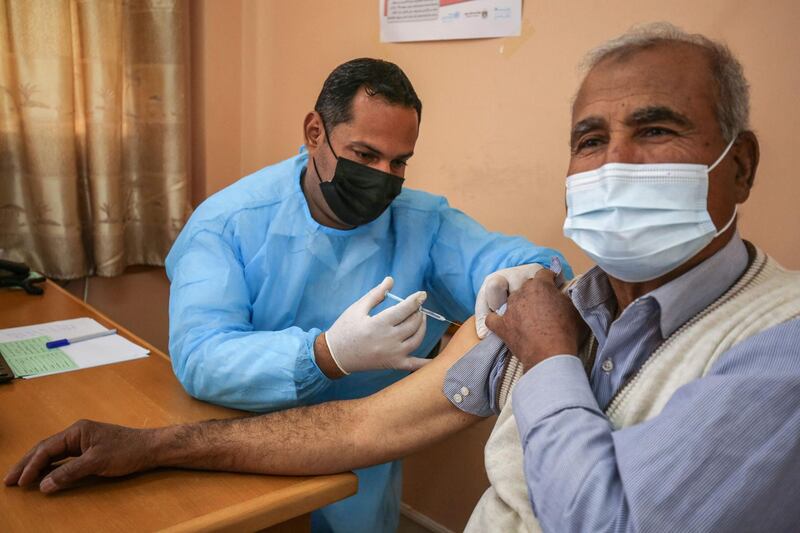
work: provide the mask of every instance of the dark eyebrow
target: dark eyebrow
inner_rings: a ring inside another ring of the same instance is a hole
[[[570,145],[573,147],[579,138],[590,131],[607,128],[607,122],[603,118],[596,116],[590,116],[578,122],[573,126],[570,138]]]
[[[640,126],[656,122],[671,123],[683,127],[693,127],[694,125],[688,117],[666,106],[650,106],[635,110],[625,119],[625,125],[629,127]],[[601,117],[595,116],[591,116],[576,123],[571,132],[570,141],[571,146],[575,146],[575,144],[580,137],[590,131],[607,128],[607,122]]]
[[[657,122],[665,122],[684,127],[690,127],[694,125],[688,117],[666,106],[651,106],[634,110],[625,121],[626,126],[639,126]]]
[[[356,145],[378,156],[383,156],[384,154],[379,150],[364,142],[360,141],[353,141],[350,146]],[[411,152],[407,154],[401,154],[394,159],[403,160],[408,159],[413,156],[414,152]]]

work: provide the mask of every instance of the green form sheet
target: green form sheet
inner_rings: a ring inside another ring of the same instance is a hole
[[[47,349],[45,343],[51,340],[47,335],[29,339],[0,343],[0,352],[17,377],[31,376],[60,371],[77,369],[78,365],[64,352],[59,349]]]

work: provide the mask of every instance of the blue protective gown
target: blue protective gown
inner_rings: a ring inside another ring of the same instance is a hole
[[[303,148],[298,156],[258,171],[208,198],[197,208],[167,256],[166,267],[170,281],[170,350],[174,371],[187,392],[196,398],[235,408],[261,412],[326,401],[366,397],[407,375],[400,371],[375,371],[356,373],[333,382],[316,365],[313,350],[314,340],[349,306],[390,274],[396,282],[391,292],[404,297],[420,289],[429,292],[425,306],[459,322],[473,314],[475,298],[485,276],[501,268],[535,262],[549,265],[556,252],[535,246],[523,238],[487,232],[480,224],[450,206],[444,198],[405,188],[384,213],[373,222],[348,231],[321,226],[311,216],[299,179],[309,157]],[[394,531],[397,527],[400,490],[400,464],[396,462],[359,470],[359,494],[324,509],[314,517],[315,530],[354,531]],[[426,336],[416,354],[428,354],[446,329],[448,324],[428,319]],[[374,312],[393,303],[386,300]]]

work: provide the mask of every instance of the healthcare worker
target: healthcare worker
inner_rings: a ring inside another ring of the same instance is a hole
[[[406,75],[394,64],[374,59],[356,59],[337,67],[326,80],[313,111],[304,120],[305,145],[298,155],[246,177],[210,197],[197,208],[169,254],[166,265],[170,283],[170,349],[174,371],[189,394],[203,400],[249,411],[271,411],[304,404],[368,396],[425,364],[449,324],[427,318],[419,311],[420,305],[460,322],[472,314],[482,285],[479,313],[499,307],[513,290],[557,253],[524,240],[489,232],[465,214],[448,206],[445,198],[401,187],[417,139],[422,105]],[[400,463],[394,462],[358,471],[359,494],[314,513],[314,531],[394,531],[397,527],[400,491]],[[399,304],[383,297],[388,290],[406,299]]]

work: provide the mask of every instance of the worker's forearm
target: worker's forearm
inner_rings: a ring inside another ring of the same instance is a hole
[[[229,326],[216,328],[204,324],[195,326],[173,338],[172,362],[175,373],[185,390],[194,397],[207,402],[252,412],[270,412],[294,407],[303,404],[317,403],[332,382],[321,373],[314,361],[313,345],[320,330],[312,329],[307,331],[295,326],[275,331],[251,331],[246,327]],[[246,368],[246,372],[230,372],[225,369]]]

